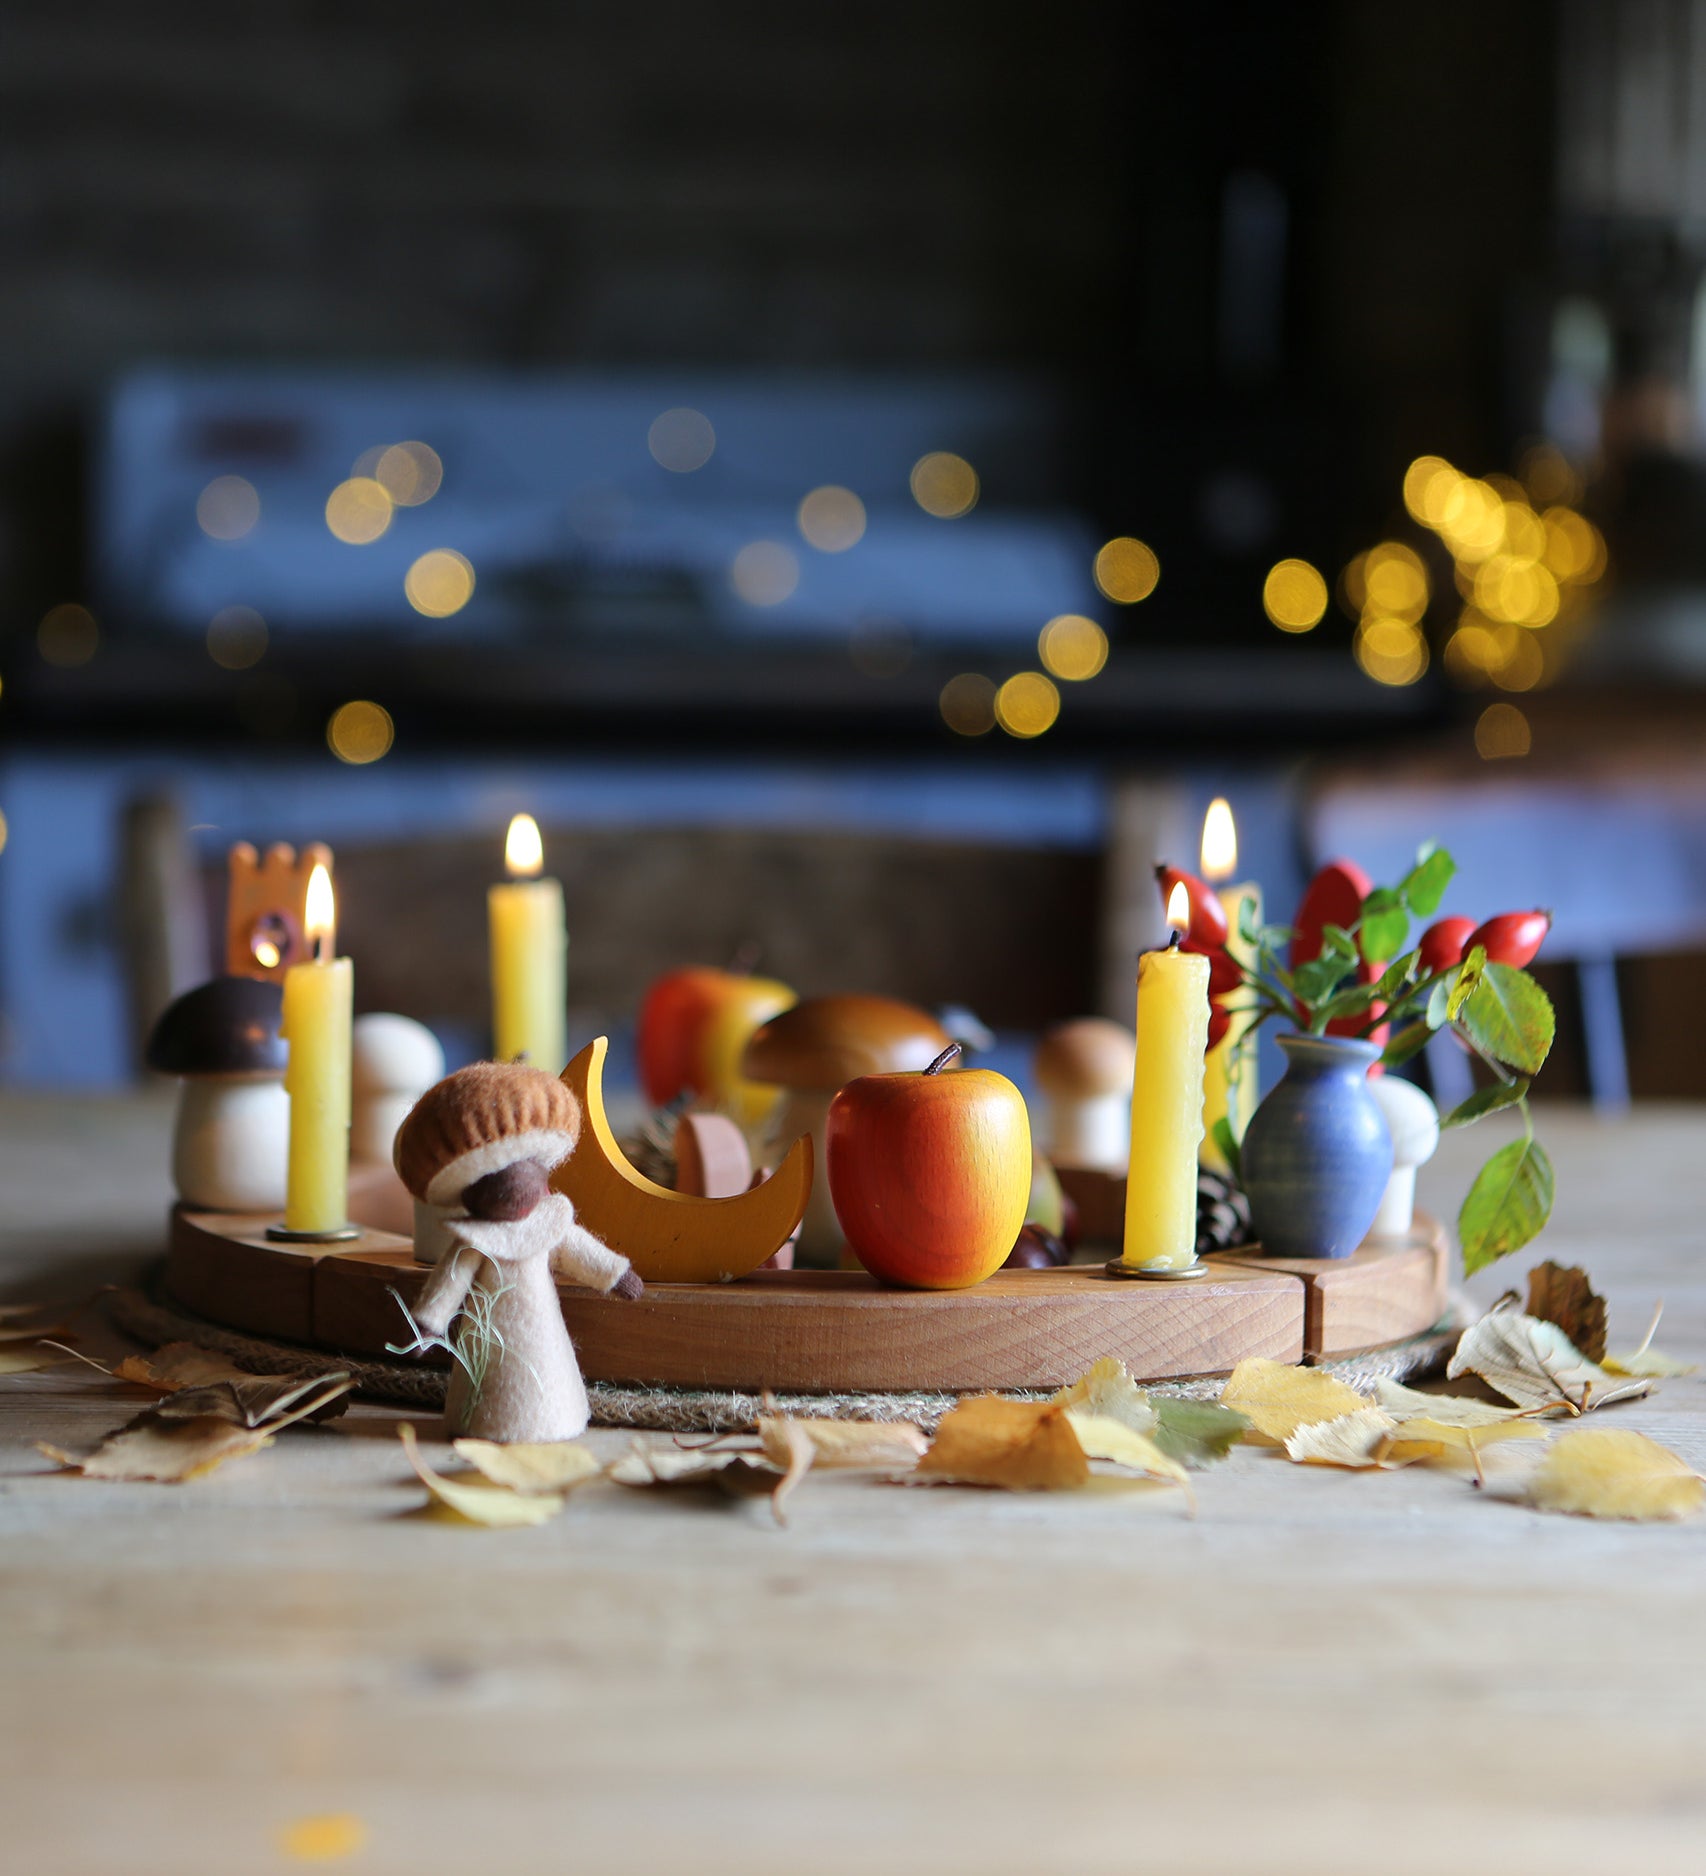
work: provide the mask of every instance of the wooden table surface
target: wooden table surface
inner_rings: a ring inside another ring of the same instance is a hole
[[[302,1867],[287,1833],[305,1817],[348,1817],[349,1870],[788,1872],[1307,1871],[1699,1870],[1706,1862],[1706,1522],[1645,1528],[1538,1515],[1508,1499],[1529,1449],[1499,1448],[1488,1495],[1444,1470],[1344,1475],[1247,1448],[1198,1481],[1198,1518],[1165,1491],[1041,1497],[898,1489],[844,1475],[806,1481],[782,1532],[761,1502],[721,1506],[593,1488],[542,1529],[496,1533],[423,1520],[388,1410],[371,1406],[185,1487],[104,1484],[54,1472],[33,1441],[83,1447],[136,1410],[98,1377],[64,1370],[1,1381],[0,1534],[0,1867],[21,1872],[264,1872]],[[1613,1343],[1634,1341],[1660,1296],[1668,1351],[1706,1358],[1706,1109],[1649,1107],[1616,1124],[1557,1109],[1540,1117],[1559,1169],[1558,1213],[1543,1250],[1587,1266],[1612,1305]],[[169,1110],[157,1101],[99,1102],[0,1100],[0,1297],[74,1297],[138,1270],[162,1235]],[[1706,1381],[1690,1377],[1612,1415],[1706,1467]],[[1423,1201],[1450,1216],[1488,1130],[1452,1140],[1424,1179]],[[1476,1282],[1483,1302],[1518,1276],[1538,1250]]]

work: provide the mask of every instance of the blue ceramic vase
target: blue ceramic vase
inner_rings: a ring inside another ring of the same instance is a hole
[[[1251,1117],[1242,1148],[1242,1181],[1248,1194],[1254,1231],[1264,1250],[1273,1255],[1338,1259],[1354,1253],[1376,1216],[1393,1163],[1393,1147],[1387,1124],[1369,1089],[1366,1072],[1382,1053],[1378,1044],[1357,1039],[1282,1035],[1277,1040],[1288,1061],[1287,1071]]]

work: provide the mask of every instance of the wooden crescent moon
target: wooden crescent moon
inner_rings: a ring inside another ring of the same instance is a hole
[[[814,1175],[810,1136],[798,1138],[774,1176],[746,1192],[722,1199],[704,1199],[670,1190],[642,1175],[628,1160],[612,1132],[604,1106],[602,1079],[609,1039],[600,1037],[588,1044],[562,1071],[561,1080],[580,1100],[585,1118],[576,1151],[552,1173],[552,1186],[572,1200],[578,1220],[608,1246],[626,1256],[645,1282],[713,1283],[740,1277],[764,1264],[792,1236],[804,1214]]]

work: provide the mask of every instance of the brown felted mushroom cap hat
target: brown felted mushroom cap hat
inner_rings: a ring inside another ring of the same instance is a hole
[[[551,1169],[573,1152],[581,1128],[581,1106],[573,1093],[546,1071],[517,1064],[481,1062],[457,1071],[431,1087],[408,1114],[396,1136],[393,1164],[411,1195],[436,1206],[453,1204],[470,1183],[527,1158]]]

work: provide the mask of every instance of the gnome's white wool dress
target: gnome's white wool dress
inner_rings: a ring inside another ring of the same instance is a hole
[[[563,1441],[578,1437],[589,1425],[588,1399],[575,1354],[562,1319],[555,1281],[558,1276],[604,1293],[628,1271],[628,1260],[604,1246],[575,1220],[571,1200],[551,1192],[523,1219],[507,1222],[452,1218],[445,1226],[457,1245],[432,1271],[415,1310],[417,1321],[428,1335],[443,1336],[460,1309],[464,1313],[446,1403],[446,1421],[453,1433],[509,1442]]]
[[[421,1098],[398,1131],[393,1157],[406,1188],[422,1203],[451,1210],[444,1223],[452,1244],[432,1269],[416,1306],[417,1350],[443,1340],[456,1324],[446,1417],[451,1431],[503,1442],[550,1442],[577,1438],[589,1423],[588,1399],[554,1284],[559,1276],[597,1290],[633,1297],[643,1289],[625,1257],[611,1251],[576,1221],[569,1198],[546,1189],[546,1173],[574,1151],[582,1116],[574,1094],[543,1071],[518,1065],[481,1063],[447,1076]]]

